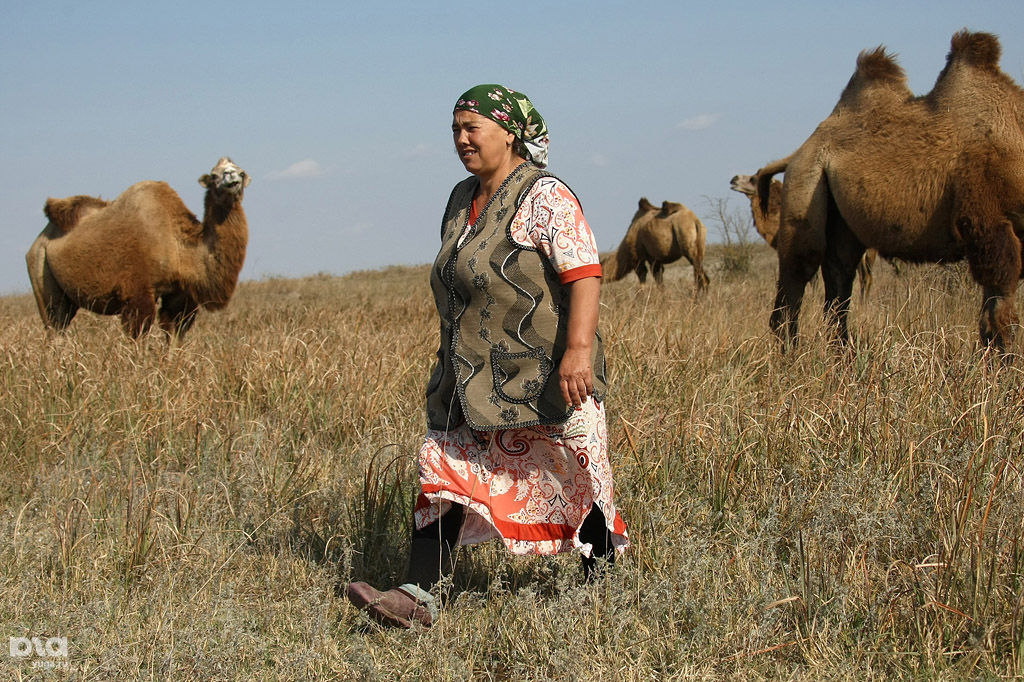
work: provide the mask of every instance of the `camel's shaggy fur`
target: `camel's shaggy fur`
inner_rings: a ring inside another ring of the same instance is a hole
[[[1021,273],[1021,240],[1024,235],[1024,91],[998,67],[999,42],[992,34],[962,31],[954,35],[946,64],[929,95],[917,98],[909,91],[903,71],[883,48],[861,53],[855,72],[832,112],[788,160],[778,236],[779,278],[770,327],[786,341],[795,339],[804,287],[820,266],[825,284],[825,314],[834,320],[840,341],[848,339],[847,316],[854,272],[866,246],[876,248],[882,255],[920,262],[942,262],[967,258],[974,278],[983,287],[980,334],[983,343],[1001,349],[1010,341],[1017,316],[1013,299]]]
[[[86,195],[77,195],[61,199],[49,198],[44,207],[44,214],[48,217],[50,222],[57,230],[57,234],[61,235],[69,231],[83,218],[110,204],[105,200]]]
[[[746,196],[750,202],[752,215],[756,230],[774,250],[779,226],[783,183],[777,180],[772,180],[771,176],[779,172],[784,172],[787,159],[761,170],[770,181],[763,199],[759,194],[759,175],[735,175],[730,182],[730,188]],[[863,301],[868,297],[872,283],[872,269],[878,253],[875,249],[867,248],[858,265],[857,272],[860,284],[860,296]]]
[[[621,279],[634,270],[640,281],[645,283],[649,262],[656,282],[662,285],[664,265],[685,257],[693,267],[696,292],[700,293],[707,288],[709,280],[702,267],[706,242],[706,228],[696,215],[682,203],[664,201],[660,209],[652,204],[645,198],[640,198],[636,212],[627,231],[614,256],[606,258],[605,263],[613,271],[611,282]]]
[[[247,220],[241,205],[244,190],[251,177],[226,157],[198,181],[206,188],[204,220],[200,222],[166,183],[150,181],[136,183],[111,202],[83,195],[47,201],[43,211],[50,221],[26,254],[29,275],[42,320],[48,328],[64,331],[80,307],[101,314],[119,314],[125,331],[135,339],[147,331],[159,312],[160,325],[170,337],[182,338],[192,324],[199,306],[214,310],[224,307],[232,296],[244,259],[248,236]]]

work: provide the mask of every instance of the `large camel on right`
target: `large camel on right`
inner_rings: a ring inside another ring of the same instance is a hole
[[[695,289],[698,294],[706,290],[709,280],[703,268],[703,261],[706,244],[706,228],[693,212],[681,203],[664,201],[659,209],[644,198],[638,201],[638,208],[613,258],[606,259],[606,265],[615,264],[609,281],[616,281],[635,271],[640,282],[646,282],[649,262],[656,283],[662,285],[664,265],[685,257],[693,266]]]
[[[215,310],[225,307],[233,294],[244,259],[248,237],[247,219],[240,203],[251,177],[226,156],[198,180],[206,190],[204,219],[200,221],[191,213],[174,190],[164,182],[145,181],[134,184],[111,202],[84,195],[47,200],[44,211],[50,221],[26,253],[28,271],[39,312],[45,327],[63,332],[81,307],[98,314],[119,315],[125,332],[135,339],[147,331],[156,317],[170,339],[181,339],[193,323],[199,307]]]
[[[754,175],[735,175],[730,182],[730,189],[745,195],[750,202],[753,221],[756,229],[769,246],[775,249],[775,241],[779,226],[781,213],[781,202],[783,183],[773,179],[768,189],[767,200],[763,208],[758,193],[758,175]],[[874,248],[866,249],[857,269],[857,275],[860,282],[860,297],[862,301],[867,298],[873,281],[872,269],[878,253]],[[782,159],[758,171],[773,175],[784,171],[789,159]]]
[[[804,287],[820,266],[825,283],[825,316],[833,320],[839,341],[848,340],[847,317],[854,273],[866,246],[875,248],[884,256],[915,262],[947,262],[967,258],[973,278],[983,289],[979,327],[982,344],[1001,350],[1011,341],[1016,317],[1014,298],[1022,266],[1021,241],[1024,231],[1024,91],[998,67],[1001,48],[995,35],[962,31],[953,36],[947,61],[930,94],[915,98],[907,86],[904,71],[882,47],[859,55],[856,70],[831,114],[788,159],[776,245],[779,259],[777,294],[769,326],[787,343],[795,340]],[[762,201],[767,201],[770,175],[758,172]]]

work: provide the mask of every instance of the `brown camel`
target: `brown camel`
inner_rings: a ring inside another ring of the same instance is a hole
[[[611,281],[615,281],[624,277],[631,271],[635,271],[641,283],[646,281],[649,262],[656,282],[661,285],[663,280],[664,265],[685,257],[693,267],[696,292],[700,293],[707,288],[709,280],[702,267],[706,240],[706,230],[703,224],[692,211],[682,204],[664,201],[660,209],[651,204],[646,198],[640,198],[637,210],[623,239],[614,255],[614,259],[608,258],[605,263],[614,262],[615,266]]]
[[[825,312],[835,323],[839,340],[848,340],[847,315],[854,272],[866,245],[877,249],[881,254],[915,262],[946,262],[967,258],[974,279],[984,288],[979,326],[982,343],[1000,350],[1012,339],[1012,326],[1018,321],[1013,299],[1021,273],[1021,241],[1024,225],[1024,91],[997,66],[1001,49],[995,35],[962,31],[953,36],[947,62],[930,94],[915,99],[907,86],[904,72],[882,48],[860,54],[855,72],[834,109],[788,161],[783,192],[781,221],[776,243],[779,260],[777,295],[770,322],[773,330],[786,341],[795,340],[804,287],[820,266],[825,284]],[[759,172],[759,183],[763,188],[771,179]]]
[[[730,182],[730,188],[744,195],[749,199],[755,228],[765,241],[774,249],[779,223],[779,218],[781,210],[782,182],[776,180],[772,180],[769,187],[769,193],[765,208],[763,210],[758,195],[758,175],[735,175]],[[782,172],[786,169],[784,165],[776,172]]]
[[[159,323],[170,338],[182,338],[194,321],[199,306],[212,310],[223,308],[232,296],[244,259],[248,236],[247,221],[241,204],[244,188],[250,183],[250,176],[225,156],[199,182],[206,190],[204,219],[201,223],[186,207],[177,194],[165,182],[145,181],[133,185],[111,202],[83,195],[47,200],[44,211],[50,221],[26,254],[29,275],[42,320],[48,328],[64,331],[80,307],[99,314],[120,315],[124,330],[135,339],[147,331],[159,312]]]
[[[781,211],[781,202],[783,183],[777,180],[771,180],[766,206],[763,210],[758,195],[758,175],[735,175],[730,182],[730,188],[745,195],[749,199],[755,227],[764,240],[774,249],[776,236],[778,230]],[[872,269],[878,253],[875,249],[867,248],[858,265],[857,272],[860,283],[860,299],[865,300],[868,296],[872,283]],[[772,175],[784,171],[788,159],[784,159],[761,171]]]

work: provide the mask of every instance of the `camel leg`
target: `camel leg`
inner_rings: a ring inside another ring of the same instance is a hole
[[[652,273],[655,281],[657,285],[662,286],[663,282],[664,265],[661,261],[657,261],[653,263],[652,269]]]
[[[639,260],[635,269],[635,271],[640,282],[641,283],[645,283],[646,281],[648,271],[647,266],[645,261]]]
[[[823,174],[812,182],[788,185],[784,192],[782,216],[776,239],[779,266],[776,298],[769,322],[772,330],[786,346],[795,344],[798,330],[798,318],[806,285],[815,275],[822,263],[825,251],[828,207],[831,200],[825,178]]]
[[[125,304],[121,311],[121,322],[126,333],[134,339],[138,339],[147,332],[156,316],[156,304],[152,290],[134,294]]]
[[[26,256],[29,276],[40,316],[45,326],[58,332],[65,331],[77,312],[78,306],[63,290],[51,271],[46,256],[46,240],[41,236],[32,246]]]
[[[194,322],[199,306],[193,298],[184,292],[180,292],[162,297],[159,315],[159,320],[161,327],[168,336],[168,341],[182,340]]]
[[[811,268],[805,265],[798,267],[784,266],[780,257],[780,269],[777,284],[777,293],[773,309],[769,320],[771,329],[787,346],[795,343],[798,331],[798,318],[806,285],[813,277],[818,267]]]
[[[835,325],[836,339],[845,345],[849,339],[847,321],[854,279],[863,262],[865,247],[850,230],[847,224],[832,206],[826,228],[826,248],[821,268],[825,292],[824,310],[826,321]]]
[[[857,271],[860,283],[860,299],[862,302],[867,299],[873,282],[872,273],[873,266],[878,252],[873,249],[866,249],[863,256],[858,264]]]
[[[697,294],[705,293],[709,286],[709,279],[700,262],[695,264],[694,271],[695,287]]]
[[[983,299],[979,324],[980,337],[983,344],[1001,351],[1012,341],[1014,327],[1018,321],[1014,298],[1022,266],[1021,241],[1017,237],[1009,220],[1003,219],[994,222],[989,229],[977,225],[977,221],[962,216],[957,221],[957,228],[966,243],[966,255],[973,277],[983,288]]]
[[[58,332],[63,332],[68,327],[75,316],[79,307],[73,300],[66,295],[53,276],[47,266],[43,274],[44,280],[42,300],[45,311],[43,318],[44,324]],[[42,306],[40,312],[43,313]]]
[[[776,298],[769,322],[771,330],[788,346],[795,343],[798,331],[798,319],[806,286],[812,281],[822,262],[824,254],[816,248],[778,250],[779,268]]]
[[[709,283],[709,278],[702,266],[701,261],[697,261],[694,265],[694,273],[696,289],[697,293],[703,293],[708,289]]]
[[[694,281],[695,287],[695,296],[705,292],[709,284],[709,279],[702,266],[702,261],[692,258],[688,254],[683,254],[687,259],[693,268]]]
[[[1013,328],[1018,322],[1018,318],[1015,308],[1015,293],[988,287],[983,287],[983,300],[979,328],[982,343],[1002,352],[1013,339]]]
[[[703,271],[703,265],[701,261],[695,258],[690,258],[689,254],[685,253],[683,254],[693,267],[693,295],[697,296],[708,290],[708,272]]]

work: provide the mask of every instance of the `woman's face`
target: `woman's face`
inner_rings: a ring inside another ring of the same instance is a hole
[[[486,177],[505,167],[511,160],[513,135],[498,124],[482,115],[463,110],[454,111],[452,127],[455,150],[467,171],[478,176]]]

